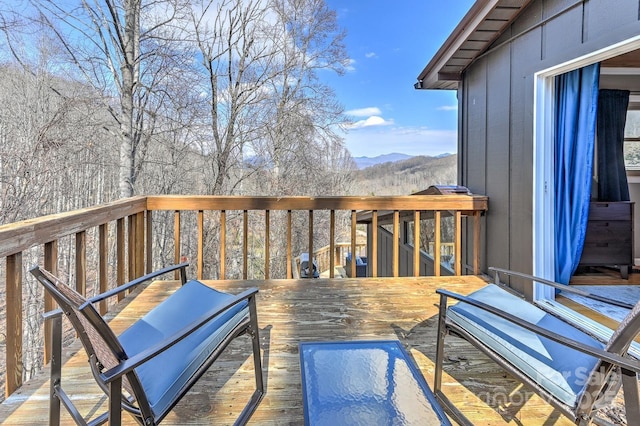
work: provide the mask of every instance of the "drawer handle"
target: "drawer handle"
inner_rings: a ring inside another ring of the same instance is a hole
[[[598,227],[607,227],[609,226],[609,222],[593,222],[594,225]]]
[[[608,247],[608,243],[596,243],[595,246],[598,247]]]

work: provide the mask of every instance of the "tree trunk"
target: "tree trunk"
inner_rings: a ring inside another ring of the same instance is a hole
[[[121,118],[120,123],[121,135],[120,158],[120,171],[119,180],[120,196],[124,198],[133,196],[134,192],[135,173],[134,142],[134,96],[136,89],[139,64],[138,59],[140,36],[140,27],[139,23],[141,0],[125,0],[125,14],[124,31],[122,37],[122,46],[123,60],[121,64],[122,88],[121,99]],[[114,21],[118,17],[114,16]]]

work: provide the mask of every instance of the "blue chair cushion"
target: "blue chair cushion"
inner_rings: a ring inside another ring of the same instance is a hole
[[[183,340],[137,368],[136,371],[154,413],[162,413],[168,408],[184,385],[234,327],[248,315],[248,302],[243,301],[219,315]],[[188,282],[120,335],[119,339],[126,353],[130,357],[154,345],[191,324],[216,307],[229,302],[234,296],[211,288],[197,281],[193,280]]]
[[[585,389],[589,375],[597,363],[597,359],[536,334],[497,316],[463,302],[459,302],[448,309],[447,318],[468,332],[512,364],[555,397],[571,407],[575,407],[578,395]],[[603,344],[561,320],[520,298],[495,285],[491,284],[469,295],[470,298],[477,300],[563,336],[603,350]]]
[[[357,256],[356,259],[356,265],[366,265],[366,264],[360,256]]]

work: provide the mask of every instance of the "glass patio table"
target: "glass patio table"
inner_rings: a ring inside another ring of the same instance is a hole
[[[317,426],[322,425],[447,425],[451,424],[419,370],[398,340],[377,341],[304,342],[299,344],[305,424]]]

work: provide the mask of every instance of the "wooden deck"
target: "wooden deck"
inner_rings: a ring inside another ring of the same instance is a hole
[[[449,277],[235,281],[208,282],[216,288],[235,293],[252,286],[259,287],[258,308],[264,371],[267,393],[249,423],[259,425],[302,425],[303,414],[298,351],[298,342],[305,341],[379,339],[399,339],[408,350],[429,383],[433,385],[433,373],[438,302],[434,289],[442,287],[465,294],[475,290],[486,284],[481,278],[473,276]],[[447,365],[443,388],[448,396],[473,423],[485,425],[511,424],[538,425],[567,425],[571,423],[509,376],[475,349],[457,338],[449,337],[447,341]],[[234,342],[163,423],[169,425],[206,424],[231,424],[249,398],[254,384],[253,380],[249,338],[243,337]],[[30,382],[0,405],[0,423],[16,425],[46,424],[47,419],[48,387],[46,370],[42,376]],[[74,390],[73,394],[83,414],[101,412],[105,405],[105,397],[93,383],[86,359],[81,351],[71,356],[77,345],[66,351],[70,357],[63,368],[63,386]],[[169,281],[160,281],[152,284],[122,308],[112,321],[113,328],[120,330],[175,289],[178,283]],[[70,419],[63,409],[63,423],[70,424]],[[133,420],[125,414],[125,421],[134,424]]]

